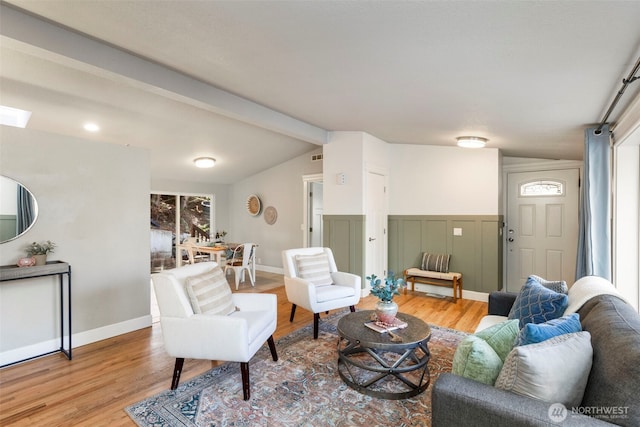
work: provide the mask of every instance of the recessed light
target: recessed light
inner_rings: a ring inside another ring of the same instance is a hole
[[[194,160],[194,164],[199,168],[210,168],[214,166],[216,161],[214,158],[210,157],[200,157],[195,159]]]
[[[5,106],[0,105],[0,124],[14,127],[25,128],[29,120],[32,113],[28,111],[16,108]]]
[[[457,137],[457,145],[464,148],[481,148],[485,147],[486,143],[489,142],[487,138],[478,137],[474,136],[463,136],[461,137]]]
[[[89,132],[97,132],[101,129],[100,128],[97,124],[93,123],[85,123],[83,126],[84,129]]]

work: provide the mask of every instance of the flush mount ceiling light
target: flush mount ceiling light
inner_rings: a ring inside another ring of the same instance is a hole
[[[0,105],[0,125],[4,125],[22,128],[25,128],[29,120],[32,113],[29,111],[23,110],[16,108]]]
[[[94,133],[99,131],[100,129],[100,128],[97,124],[93,123],[85,123],[83,126],[83,127],[86,131]]]
[[[214,166],[216,161],[214,158],[210,157],[200,157],[195,159],[194,160],[194,164],[199,168],[210,168]]]
[[[457,146],[465,148],[481,148],[485,147],[486,143],[489,142],[487,138],[478,137],[474,136],[462,136],[457,138]]]

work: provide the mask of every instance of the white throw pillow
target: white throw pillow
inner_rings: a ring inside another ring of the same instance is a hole
[[[215,267],[212,271],[186,278],[186,288],[194,313],[200,314],[227,315],[234,312],[236,309],[233,302],[231,290],[223,272],[220,267]]]
[[[333,282],[330,272],[330,268],[328,258],[326,253],[318,253],[320,254],[308,255],[295,255],[297,274],[299,278],[310,281],[316,286],[324,286],[331,285]]]
[[[593,353],[589,332],[584,331],[557,336],[536,344],[515,347],[509,354],[495,383],[495,387],[540,400],[551,403],[563,403],[567,408],[579,406],[582,400],[592,365],[592,357]]]

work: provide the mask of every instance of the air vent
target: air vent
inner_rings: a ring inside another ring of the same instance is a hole
[[[323,159],[323,154],[315,154],[311,156],[311,160],[314,161],[319,161]]]

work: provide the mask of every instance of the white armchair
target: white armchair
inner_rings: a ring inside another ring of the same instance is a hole
[[[316,247],[285,250],[282,252],[285,288],[287,297],[292,304],[290,319],[291,323],[294,318],[296,307],[300,306],[314,313],[314,339],[318,338],[319,313],[348,306],[353,313],[355,306],[359,301],[361,296],[361,279],[358,275],[337,271],[336,263],[330,248]]]
[[[222,271],[215,262],[206,262],[186,266],[151,275],[160,312],[160,317],[165,348],[168,354],[176,359],[171,389],[175,389],[178,385],[185,358],[240,362],[242,378],[244,400],[250,399],[249,361],[267,340],[274,362],[278,359],[272,335],[276,328],[277,320],[277,297],[273,294],[251,294],[235,293],[230,295],[233,302],[229,301],[232,313],[227,315],[209,314],[196,314],[186,288],[188,278],[200,277],[208,272],[222,278],[230,294],[231,292]],[[236,311],[232,311],[235,304]]]

